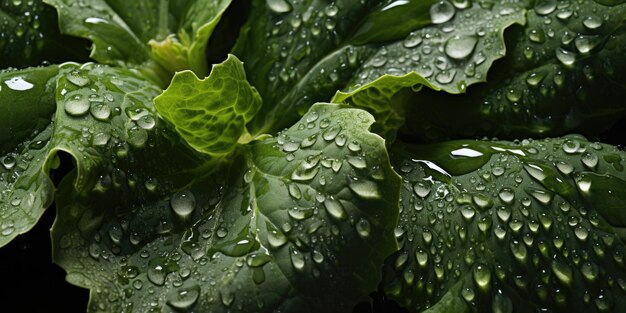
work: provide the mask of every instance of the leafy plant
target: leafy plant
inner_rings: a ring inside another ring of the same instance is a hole
[[[49,206],[56,205],[56,219],[51,231],[53,261],[65,270],[67,282],[91,290],[88,311],[116,312],[157,311],[238,312],[348,312],[375,290],[413,312],[532,312],[536,311],[615,312],[626,310],[625,228],[626,224],[626,154],[621,148],[566,133],[577,132],[595,138],[624,116],[626,5],[622,0],[572,1],[540,0],[426,0],[342,1],[274,0],[231,3],[227,0],[131,1],[105,0],[28,0],[0,4],[0,10],[0,144],[0,247],[32,229]],[[84,39],[92,43],[89,63]],[[495,136],[513,141],[474,139]]]

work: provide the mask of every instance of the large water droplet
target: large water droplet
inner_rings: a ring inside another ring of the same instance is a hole
[[[285,13],[290,12],[293,8],[291,4],[288,0],[266,0],[266,2],[269,8],[273,11],[277,13]]]
[[[327,212],[333,217],[340,220],[345,219],[347,216],[344,208],[340,201],[337,200],[332,197],[327,197],[324,203]]]
[[[556,8],[557,4],[556,0],[540,0],[535,3],[534,11],[539,15],[547,15],[553,12]]]
[[[583,25],[587,28],[591,30],[596,29],[602,26],[603,22],[601,18],[595,15],[590,15],[592,16],[585,17],[583,20]]]
[[[160,286],[162,286],[165,282],[165,274],[166,276],[165,269],[160,265],[156,265],[149,268],[147,274],[148,279],[154,284]]]
[[[349,187],[355,194],[364,199],[372,200],[376,200],[381,198],[380,191],[376,183],[366,180],[360,180],[353,178],[350,182]]]
[[[435,24],[439,24],[444,23],[450,20],[454,16],[455,12],[455,8],[450,2],[446,1],[441,1],[436,3],[431,6],[430,11],[431,21]]]
[[[472,35],[466,36],[457,36],[459,35],[449,38],[445,45],[445,52],[447,56],[454,59],[461,60],[466,58],[472,54],[478,41],[476,37]]]
[[[70,72],[67,76],[68,81],[69,81],[73,84],[79,87],[83,87],[90,83],[90,79],[87,77],[83,75],[77,70]]]
[[[557,48],[555,53],[557,58],[563,65],[570,66],[574,64],[576,60],[576,55],[572,52],[559,47],[560,48]]]
[[[491,278],[491,272],[486,266],[482,265],[478,265],[474,267],[473,273],[473,277],[474,281],[479,288],[484,289],[488,289],[490,284]]]
[[[601,42],[601,38],[599,36],[595,35],[580,35],[576,37],[575,41],[575,45],[577,49],[579,52],[584,54],[588,53],[593,49]]]
[[[181,288],[170,293],[167,298],[167,304],[176,309],[183,310],[187,310],[194,305],[197,301],[199,297],[200,293],[200,286],[195,285],[190,287]]]
[[[182,191],[173,195],[170,201],[171,208],[178,216],[184,219],[188,218],[192,214],[194,210],[196,205],[196,201],[194,195],[189,191]]]
[[[553,260],[551,264],[551,268],[553,272],[559,281],[565,285],[570,286],[573,280],[573,274],[571,269],[565,264],[557,260]]]
[[[89,111],[90,107],[90,103],[87,97],[79,93],[67,97],[64,104],[64,108],[67,114],[74,116],[81,116],[85,114]]]
[[[300,271],[304,269],[305,264],[305,260],[304,256],[301,252],[296,249],[292,247],[290,250],[290,254],[292,266],[297,270]]]

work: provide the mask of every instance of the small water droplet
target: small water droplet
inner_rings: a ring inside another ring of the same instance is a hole
[[[369,222],[365,219],[362,218],[357,222],[356,227],[357,233],[363,238],[369,237],[371,231],[371,227]]]

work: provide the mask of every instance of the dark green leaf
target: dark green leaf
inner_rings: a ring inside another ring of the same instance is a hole
[[[443,138],[485,136],[514,139],[519,137],[560,135],[573,131],[589,134],[599,134],[607,129],[626,112],[622,96],[626,90],[626,76],[620,74],[626,71],[626,27],[624,18],[626,14],[626,4],[603,5],[601,1],[560,2],[544,0],[538,2],[527,13],[528,21],[526,27],[517,27],[506,33],[507,56],[493,66],[487,83],[471,87],[466,95],[451,95],[424,90],[405,100],[407,113],[411,121],[403,132],[407,134],[431,141]]]
[[[346,311],[380,282],[382,261],[397,248],[393,232],[397,219],[399,179],[390,166],[383,139],[366,131],[374,120],[367,112],[332,104],[316,104],[300,122],[276,137],[241,146],[231,164],[212,176],[198,179],[190,176],[185,184],[159,184],[170,193],[158,199],[148,199],[113,185],[108,190],[75,192],[69,180],[61,184],[58,202],[58,218],[53,228],[54,258],[68,272],[67,281],[92,289],[91,311],[196,310],[210,312],[293,312]],[[157,163],[153,169],[155,175],[166,169]],[[177,158],[177,150],[166,151],[173,158]],[[136,173],[132,167],[127,167],[128,175]]]
[[[85,61],[88,57],[88,42],[71,37],[60,35],[57,23],[57,17],[53,8],[43,4],[43,0],[8,0],[0,2],[0,68],[35,66],[40,64],[44,61],[59,63],[66,61]]]
[[[392,139],[402,112],[391,106],[390,101],[402,88],[411,87],[418,89],[423,85],[453,93],[464,92],[467,86],[485,80],[487,71],[494,60],[503,56],[505,51],[502,35],[505,29],[515,23],[525,23],[523,5],[487,1],[472,3],[468,1],[457,1],[453,4],[447,1],[346,1],[329,3],[306,1],[293,2],[283,1],[254,2],[250,18],[234,51],[245,62],[251,83],[258,88],[267,105],[252,124],[254,131],[260,133],[280,129],[305,112],[310,104],[316,101],[329,99],[338,90],[345,90],[334,98],[332,102],[346,102],[370,110],[382,124],[374,128]]]
[[[220,64],[214,65],[210,75],[203,80],[199,80],[191,71],[180,72],[176,74],[167,90],[155,99],[155,105],[161,116],[174,125],[180,135],[193,147],[199,151],[212,155],[219,155],[226,156],[232,152],[238,142],[246,142],[252,140],[245,126],[261,108],[262,101],[256,89],[248,83],[242,63],[235,56],[229,55],[228,59]]]
[[[19,71],[10,71],[0,72],[0,246],[4,246],[18,235],[26,232],[34,226],[44,211],[53,201],[54,187],[50,179],[42,170],[43,165],[48,156],[49,149],[47,147],[52,131],[51,121],[56,108],[54,97],[55,83],[54,78],[59,72],[58,66],[44,68],[36,68]]]
[[[613,146],[590,142],[576,135],[563,138],[518,142],[486,141],[457,141],[421,146],[398,145],[393,148],[394,163],[404,180],[401,196],[401,213],[398,234],[402,249],[387,261],[384,282],[386,293],[417,313],[431,307],[430,312],[534,312],[538,310],[582,312],[620,312],[626,309],[626,267],[624,260],[626,249],[615,228],[624,226],[624,207],[618,208],[608,198],[618,197],[625,182],[626,153]]]

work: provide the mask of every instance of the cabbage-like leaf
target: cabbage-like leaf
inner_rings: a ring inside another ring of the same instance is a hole
[[[454,141],[422,146],[396,145],[392,151],[395,167],[403,177],[401,196],[401,215],[397,234],[402,249],[387,261],[383,286],[387,294],[415,312],[526,312],[546,311],[599,312],[620,312],[626,310],[626,267],[624,261],[626,250],[622,237],[618,235],[626,224],[623,192],[626,181],[626,153],[613,146],[590,142],[579,136],[570,136],[562,138],[519,142],[487,141]]]
[[[486,83],[471,87],[465,96],[458,96],[424,90],[405,100],[407,113],[412,123],[407,123],[404,133],[432,141],[444,138],[486,136],[502,138],[517,138],[560,135],[574,131],[592,135],[605,131],[626,112],[622,96],[626,90],[626,80],[622,74],[626,69],[626,26],[625,22],[626,8],[624,1],[598,1],[562,2],[544,0],[538,1],[527,11],[527,26],[513,28],[506,36],[507,56],[495,64]]]
[[[2,78],[4,84],[0,93],[2,130],[1,141],[3,166],[0,170],[2,187],[1,202],[3,235],[0,244],[4,245],[18,234],[29,230],[52,202],[54,187],[47,175],[51,169],[60,164],[56,154],[61,151],[72,156],[77,169],[77,175],[73,183],[78,192],[105,190],[113,185],[119,188],[139,193],[154,193],[161,174],[168,176],[168,183],[175,185],[180,178],[188,178],[190,174],[183,169],[195,165],[216,164],[197,154],[168,127],[162,127],[163,121],[159,119],[151,101],[162,91],[158,87],[129,70],[112,68],[100,65],[88,64],[82,66],[67,63],[59,69],[54,67],[5,73]],[[164,169],[158,173],[152,173],[147,169],[156,164]],[[166,151],[178,151],[177,158],[172,158]],[[132,201],[133,196],[123,201]]]
[[[57,23],[57,19],[54,9],[44,4],[42,0],[31,0],[27,1],[0,1],[0,68],[35,66],[45,61],[56,63],[67,61],[85,61],[88,56],[88,46],[87,42],[68,36],[60,35]]]
[[[54,260],[68,272],[67,281],[92,290],[89,310],[94,311],[142,311],[154,309],[161,311],[242,312],[293,312],[346,311],[380,283],[383,260],[397,248],[393,231],[397,222],[399,178],[391,168],[382,138],[367,131],[374,118],[362,110],[331,104],[317,104],[295,125],[275,137],[240,146],[232,157],[232,163],[213,175],[189,177],[186,185],[158,184],[156,189],[170,192],[164,197],[150,199],[112,185],[105,189],[83,192],[74,191],[70,178],[60,185],[57,220],[53,228]],[[160,174],[168,169],[157,162],[150,173]],[[173,158],[177,158],[177,150],[166,151]]]
[[[165,1],[139,0],[140,1],[107,0],[79,1],[75,0],[43,0],[58,10],[60,28],[63,33],[86,38],[93,42],[92,58],[101,63],[129,67],[136,67],[162,85],[167,84],[170,76],[176,71],[187,69],[194,71],[198,76],[204,77],[208,71],[205,54],[207,42],[222,14],[230,4],[231,0],[199,0]]]
[[[266,106],[251,125],[254,131],[260,133],[280,129],[305,112],[312,101],[329,100],[338,89],[347,91],[334,97],[333,102],[345,102],[369,109],[383,124],[375,126],[375,130],[392,138],[403,113],[390,105],[390,99],[403,88],[424,85],[454,93],[463,92],[467,86],[485,80],[487,71],[494,60],[504,56],[505,50],[502,35],[505,29],[515,23],[525,23],[523,4],[497,1],[368,1],[346,0],[333,2],[297,1],[254,1],[250,18],[233,52],[244,61],[251,82],[264,98]]]
[[[199,80],[191,71],[180,72],[176,74],[167,90],[154,100],[156,108],[164,119],[173,124],[181,136],[193,147],[199,151],[213,155],[228,155],[234,150],[238,142],[250,140],[246,125],[254,116],[261,107],[262,100],[255,88],[248,83],[242,63],[234,56],[230,55],[227,60],[220,64],[214,65],[210,75],[203,80]]]
[[[0,246],[4,246],[18,235],[31,229],[53,200],[54,187],[50,179],[41,169],[47,157],[49,149],[46,148],[52,132],[51,120],[56,109],[54,96],[55,82],[54,77],[60,72],[57,66],[45,68],[37,68],[18,71],[10,71],[0,72]],[[55,166],[51,162],[48,167]]]

